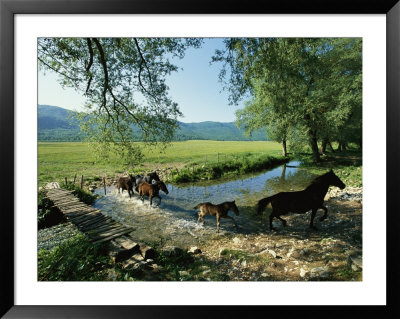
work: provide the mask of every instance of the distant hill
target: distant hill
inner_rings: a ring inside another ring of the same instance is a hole
[[[84,135],[80,130],[77,122],[70,119],[70,116],[73,112],[60,107],[47,105],[38,105],[38,141],[79,141],[84,139]],[[197,123],[187,123],[179,122],[180,128],[176,131],[174,139],[178,141],[198,139],[205,140],[218,140],[235,141],[258,140],[266,140],[266,133],[262,130],[254,131],[251,138],[244,135],[242,130],[239,130],[233,122],[226,123],[222,122],[205,121]]]

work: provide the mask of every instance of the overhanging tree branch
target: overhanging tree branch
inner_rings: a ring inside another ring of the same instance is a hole
[[[90,87],[93,77],[90,73],[90,69],[93,63],[93,50],[91,40],[90,38],[86,38],[90,57],[89,60],[89,62],[86,68],[86,72],[90,75],[86,90],[86,95],[88,91],[89,91]]]

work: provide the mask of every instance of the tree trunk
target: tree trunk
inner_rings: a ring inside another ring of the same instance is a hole
[[[326,138],[325,137],[322,141],[321,148],[320,148],[322,156],[323,155],[325,155],[326,151],[326,147],[328,143],[328,139]]]
[[[282,139],[282,155],[286,157],[287,155],[287,143],[285,138],[283,141]]]
[[[312,153],[313,161],[318,162],[320,161],[320,156],[318,148],[316,133],[315,131],[311,130],[309,130],[309,141],[312,151]]]
[[[331,152],[334,153],[335,151],[330,141],[328,139],[328,146]]]
[[[285,180],[286,167],[286,163],[282,166],[281,179],[280,177],[281,181],[283,181]]]

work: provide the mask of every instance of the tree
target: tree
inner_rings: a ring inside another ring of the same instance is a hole
[[[140,138],[149,146],[160,145],[165,147],[172,138],[177,125],[177,117],[181,115],[177,103],[173,102],[168,95],[167,76],[178,69],[170,60],[174,58],[183,58],[187,47],[199,47],[202,39],[150,38],[38,38],[38,52],[39,68],[46,70],[52,70],[58,73],[61,85],[71,87],[83,93],[87,100],[86,108],[88,112],[80,113],[80,123],[88,138],[100,152],[103,157],[112,152],[120,155],[130,162],[141,160],[142,150],[140,145],[131,142],[134,134],[140,134]]]
[[[266,39],[225,39],[226,51],[216,51],[213,61],[225,62],[219,76],[230,93],[230,103],[235,104],[249,93],[252,99],[243,110],[237,112],[239,125],[244,125],[248,131],[262,126],[267,127],[274,132],[275,139],[280,141],[285,145],[288,138],[297,143],[307,142],[312,151],[313,159],[319,162],[320,156],[317,143],[322,140],[326,143],[335,139],[348,139],[349,136],[343,134],[350,120],[354,125],[354,129],[361,133],[361,124],[359,115],[361,108],[361,40],[350,38],[331,39],[317,38],[280,38]]]
[[[267,131],[267,136],[271,139],[282,143],[282,154],[287,157],[287,141],[296,123],[291,108],[295,103],[292,98],[295,92],[292,91],[296,84],[291,82],[297,79],[292,73],[291,65],[293,60],[293,53],[287,41],[280,39],[264,39],[259,45],[260,56],[254,59],[252,73],[253,78],[249,79],[253,96],[251,100],[247,102],[245,108],[236,112],[237,120],[236,122],[239,127],[244,127],[248,133],[256,129],[263,128]]]

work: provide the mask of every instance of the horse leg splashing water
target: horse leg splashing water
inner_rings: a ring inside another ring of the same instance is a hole
[[[205,222],[204,217],[208,214],[212,216],[216,216],[217,224],[217,232],[219,232],[220,226],[220,219],[222,218],[231,219],[238,230],[238,226],[234,218],[228,215],[228,211],[230,210],[234,212],[237,217],[239,215],[239,211],[234,201],[230,202],[226,202],[216,205],[209,202],[201,203],[195,206],[194,209],[200,209],[200,212],[198,212],[198,217],[197,224],[201,219],[204,227]]]
[[[324,210],[324,215],[320,218],[320,222],[326,219],[328,210],[324,205],[323,207],[324,198],[330,186],[335,186],[344,189],[345,185],[334,173],[332,169],[330,171],[314,179],[312,183],[305,189],[301,191],[291,192],[282,192],[266,198],[261,199],[258,203],[257,213],[261,214],[268,204],[271,203],[272,211],[269,217],[270,230],[275,230],[272,224],[273,218],[279,218],[284,226],[288,225],[286,221],[279,216],[291,213],[303,214],[310,210],[312,210],[310,224],[310,228],[317,229],[313,223],[317,210],[321,208]]]
[[[129,197],[132,198],[130,197],[134,194],[133,189],[133,188],[136,184],[136,180],[135,177],[130,174],[129,173],[129,177],[120,177],[118,181],[117,187],[118,189],[118,193],[120,193],[120,189],[122,189],[122,192],[127,189]]]
[[[164,182],[160,181],[158,181],[153,184],[150,184],[146,182],[142,182],[138,187],[139,194],[141,198],[142,201],[144,201],[144,196],[149,196],[150,206],[152,205],[152,199],[157,196],[160,200],[160,204],[161,202],[161,198],[159,194],[160,189],[161,190],[166,194],[168,194],[168,190]]]

